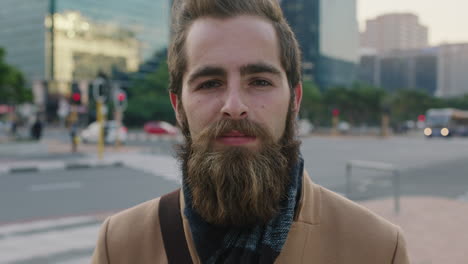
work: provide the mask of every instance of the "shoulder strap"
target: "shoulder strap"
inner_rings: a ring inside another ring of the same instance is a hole
[[[159,205],[159,217],[162,236],[165,249],[169,264],[190,264],[192,261],[187,244],[183,227],[182,216],[180,210],[180,189],[161,197]]]

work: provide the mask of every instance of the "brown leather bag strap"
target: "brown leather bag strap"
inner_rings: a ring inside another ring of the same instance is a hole
[[[159,215],[161,231],[164,245],[169,264],[188,264],[193,263],[191,257],[186,240],[184,231],[180,206],[180,189],[161,197],[159,205]]]

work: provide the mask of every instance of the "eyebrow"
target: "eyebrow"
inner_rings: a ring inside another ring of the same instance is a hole
[[[227,76],[227,74],[226,70],[225,70],[220,67],[214,66],[206,66],[197,70],[189,76],[188,84],[189,82],[189,84],[194,82],[197,79],[202,77],[213,76]]]
[[[241,75],[245,75],[261,73],[270,73],[276,75],[280,75],[281,71],[272,65],[260,62],[260,63],[249,64],[241,67],[240,71]]]

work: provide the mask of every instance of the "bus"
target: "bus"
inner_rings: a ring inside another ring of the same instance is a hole
[[[432,137],[439,137],[462,136],[468,136],[468,111],[461,110],[450,108],[445,108],[443,109],[431,109],[427,110],[426,115],[426,126],[424,130],[424,135],[429,138]]]

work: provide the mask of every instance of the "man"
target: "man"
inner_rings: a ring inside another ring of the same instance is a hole
[[[313,183],[304,168],[295,134],[295,119],[299,110],[302,93],[298,44],[284,18],[276,0],[184,0],[175,9],[174,33],[168,59],[171,77],[170,98],[186,141],[178,151],[183,177],[183,188],[178,192],[147,202],[108,218],[103,225],[92,263],[331,263],[399,263],[409,263],[403,238],[400,229],[356,204]],[[180,205],[167,202],[169,196],[178,198]],[[176,212],[181,216],[167,217],[168,211]]]

